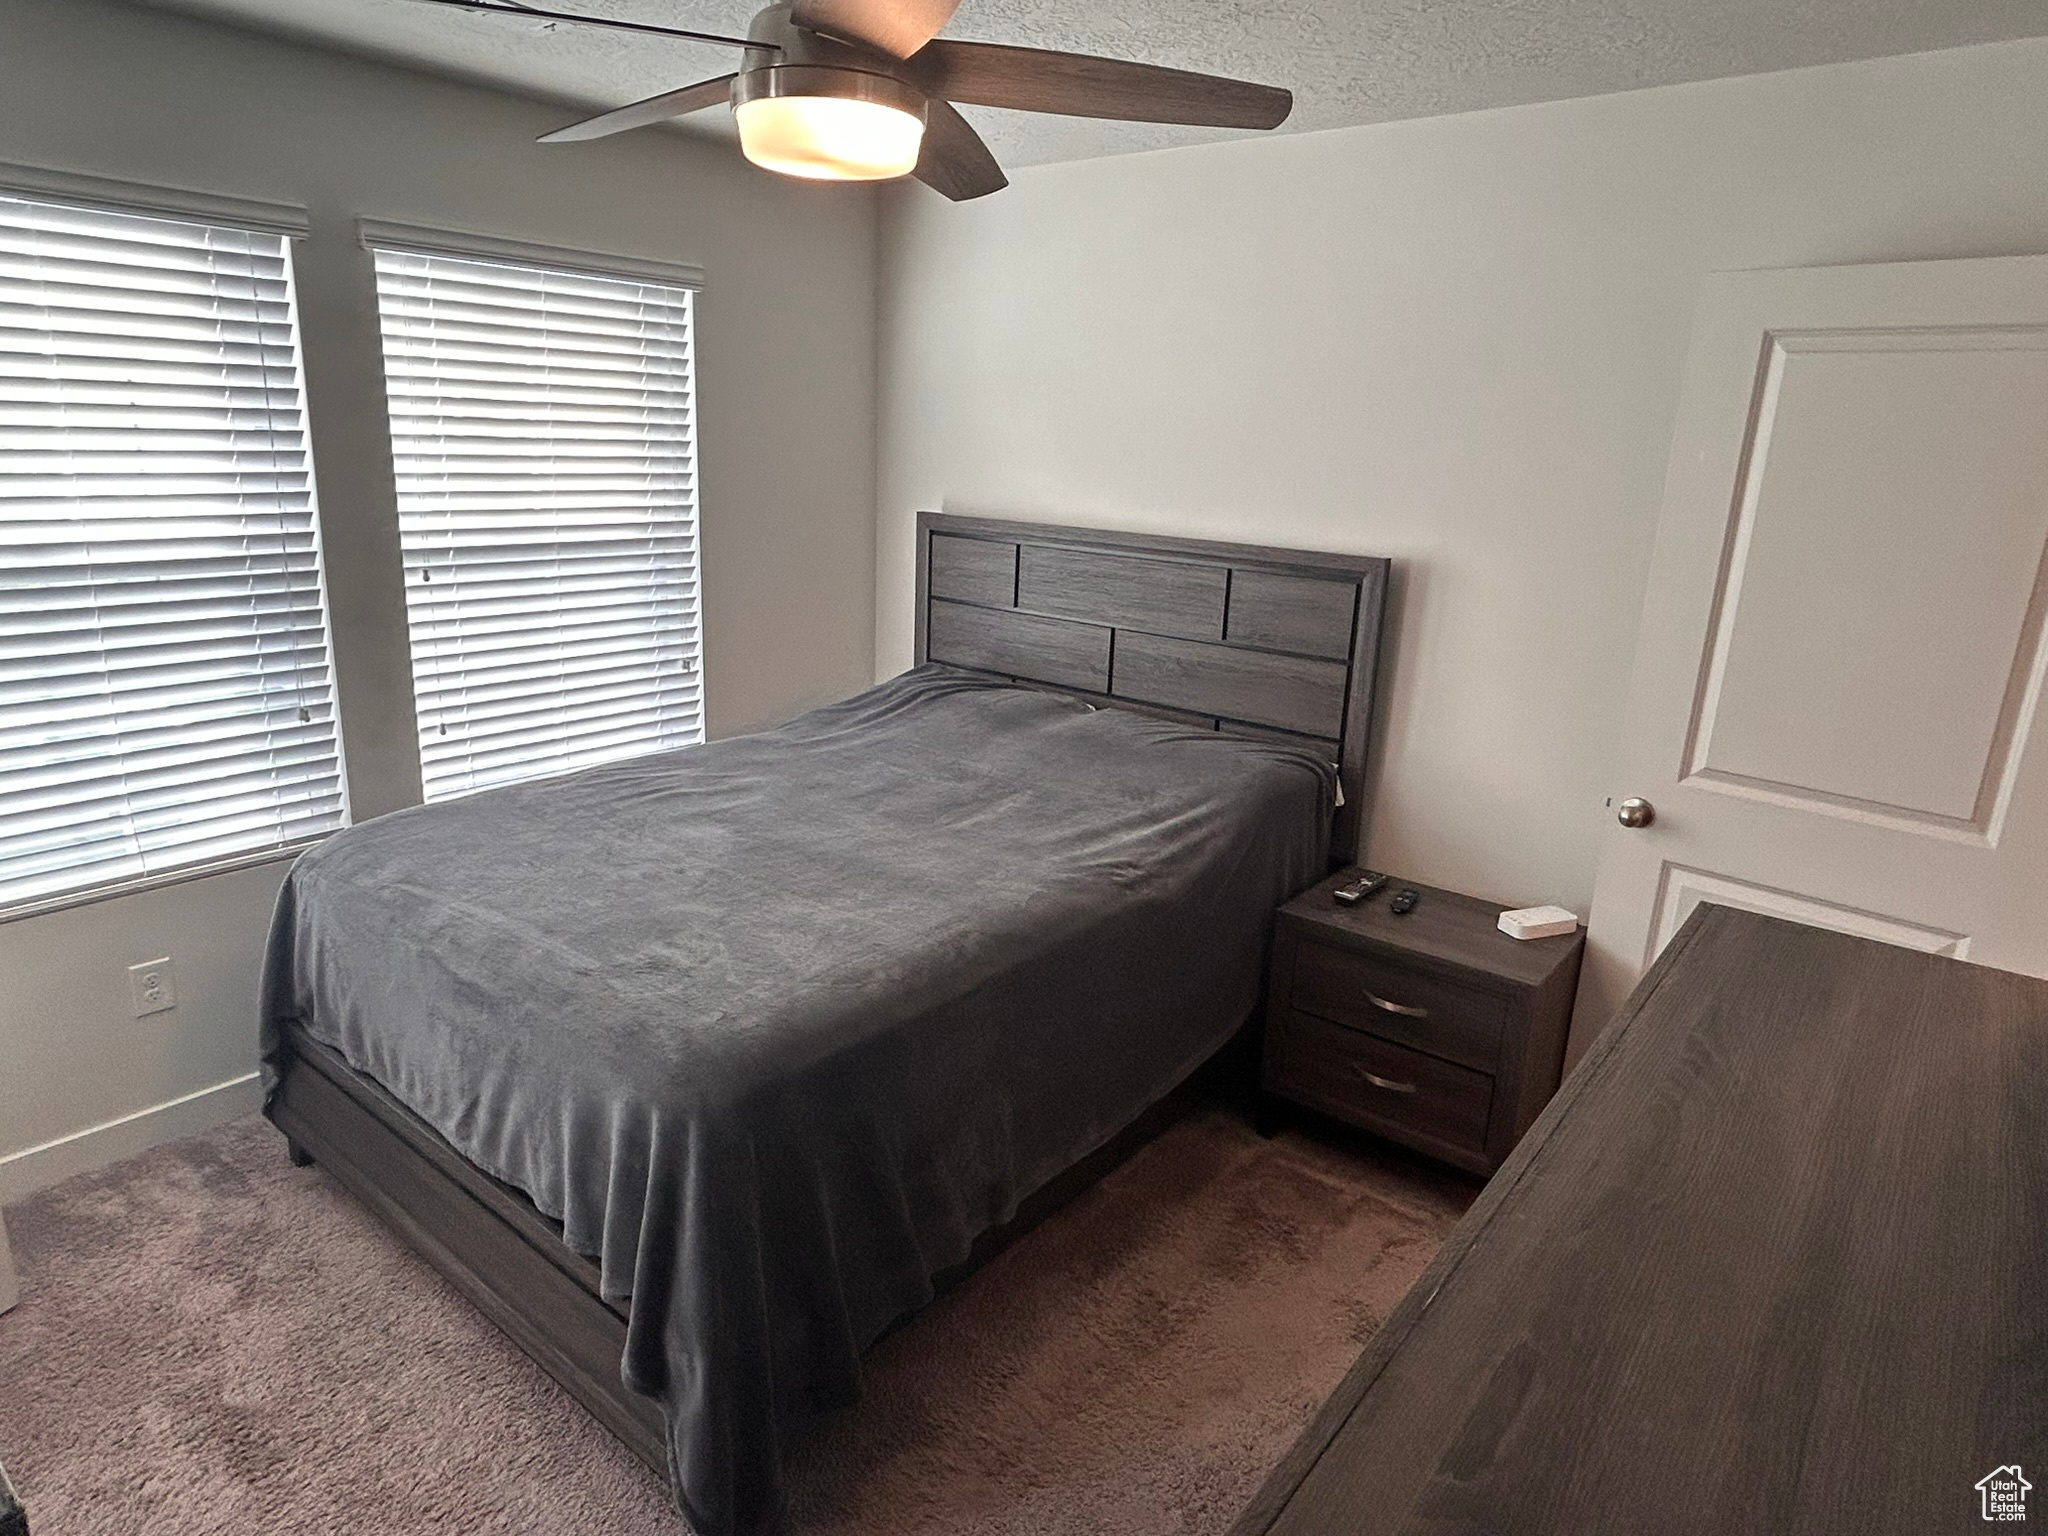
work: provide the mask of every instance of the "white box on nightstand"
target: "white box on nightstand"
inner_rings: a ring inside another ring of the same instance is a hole
[[[1556,905],[1502,911],[1497,922],[1498,929],[1512,938],[1528,940],[1573,933],[1578,927],[1577,915]]]

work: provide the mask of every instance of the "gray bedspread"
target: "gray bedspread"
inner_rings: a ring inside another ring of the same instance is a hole
[[[782,1448],[805,1417],[855,1396],[858,1355],[1032,1190],[1114,1135],[1216,1049],[1254,1006],[1273,907],[1324,872],[1334,774],[1307,752],[1224,737],[930,666],[771,731],[386,816],[338,834],[301,857],[280,892],[261,1002],[266,1085],[274,1089],[289,1020],[385,1086],[475,1164],[524,1191],[601,1270],[605,1294],[631,1300],[624,1382],[664,1405],[676,1501],[701,1536],[761,1530],[780,1518]]]

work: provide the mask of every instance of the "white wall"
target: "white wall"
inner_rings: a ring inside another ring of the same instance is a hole
[[[1512,902],[1556,901],[1587,911],[1607,795],[1630,791],[1606,778],[1626,689],[1696,284],[1706,270],[2048,252],[2048,41],[2031,41],[1446,118],[1024,170],[1001,196],[955,208],[915,188],[892,193],[883,220],[877,672],[892,674],[911,656],[912,513],[921,507],[1393,555],[1402,573],[1389,726],[1366,845],[1375,866]]]
[[[536,148],[531,139],[573,112],[93,0],[0,0],[0,161],[306,205],[314,230],[297,255],[304,343],[350,791],[358,819],[418,800],[403,599],[370,267],[352,226],[359,216],[491,233],[579,249],[672,258],[707,270],[699,320],[707,703],[714,735],[750,728],[864,686],[873,652],[875,201],[868,190],[794,185],[747,167],[730,148],[652,132],[579,147]],[[266,917],[282,868],[277,865],[0,925],[0,1198],[253,1104],[255,974]],[[182,997],[175,1013],[131,1018],[124,968],[171,951]]]

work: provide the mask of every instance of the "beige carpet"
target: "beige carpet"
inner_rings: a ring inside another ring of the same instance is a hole
[[[658,1483],[520,1353],[316,1169],[293,1170],[268,1124],[251,1119],[51,1189],[7,1213],[25,1294],[0,1324],[0,1458],[21,1491],[35,1536],[325,1536],[339,1532],[680,1534]],[[1226,1110],[1203,1110],[1181,1123],[875,1349],[861,1406],[828,1422],[796,1471],[798,1531],[865,1536],[1221,1532],[1426,1262],[1473,1194],[1472,1185],[1387,1154],[1327,1145],[1294,1132],[1265,1143]]]

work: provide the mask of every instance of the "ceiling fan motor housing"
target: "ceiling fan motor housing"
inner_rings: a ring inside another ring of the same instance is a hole
[[[872,47],[842,42],[791,23],[789,4],[776,4],[759,12],[748,27],[749,40],[760,45],[747,50],[731,92],[735,108],[746,101],[777,96],[831,96],[873,102],[912,114],[922,122],[927,118],[927,95],[909,80],[902,62]]]
[[[777,97],[825,97],[866,102],[893,108],[925,123],[928,115],[928,99],[922,92],[893,76],[832,65],[771,64],[742,71],[733,82],[731,100],[735,109],[754,100]]]

